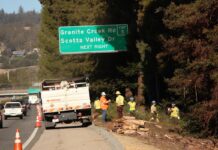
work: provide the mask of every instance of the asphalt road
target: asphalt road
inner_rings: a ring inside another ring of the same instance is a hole
[[[31,150],[73,150],[71,149],[80,150],[114,150],[112,146],[107,140],[108,139],[100,135],[95,131],[94,131],[92,127],[85,127],[85,128],[78,126],[73,127],[69,126],[70,127],[60,127],[56,129],[46,130],[45,129],[42,135],[41,135],[39,140],[34,145]]]
[[[8,118],[7,120],[3,120],[3,127],[4,128],[0,129],[0,150],[11,150],[13,149],[15,137],[16,129],[18,129],[20,130],[20,134],[22,143],[26,143],[25,142],[29,137],[33,131],[35,127],[36,115],[36,110],[35,106],[31,106],[31,110],[28,110],[27,115],[28,116],[24,116],[24,117],[22,120],[18,118]]]

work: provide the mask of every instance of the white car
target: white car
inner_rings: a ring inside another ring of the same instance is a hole
[[[7,102],[6,104],[5,102],[4,109],[4,116],[5,120],[9,117],[20,117],[20,119],[23,119],[23,111],[22,106],[20,102]]]

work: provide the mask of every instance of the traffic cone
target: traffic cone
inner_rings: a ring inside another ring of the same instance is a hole
[[[38,120],[41,121],[42,121],[42,117],[40,112],[38,112]]]
[[[22,150],[22,143],[20,137],[19,131],[20,130],[16,129],[16,132],[14,146],[14,150]]]
[[[41,121],[39,121],[39,117],[37,115],[36,120],[35,128],[36,127],[37,128],[41,127]]]

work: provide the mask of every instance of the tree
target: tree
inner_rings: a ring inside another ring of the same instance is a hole
[[[19,14],[23,14],[24,12],[24,10],[22,6],[19,6],[18,13]]]
[[[167,0],[153,0],[155,1],[147,0],[142,0],[138,1],[139,5],[137,9],[137,31],[138,35],[136,44],[138,51],[140,55],[140,60],[139,64],[143,72],[144,76],[144,87],[146,99],[146,103],[149,104],[154,99],[160,99],[164,97],[165,95],[164,85],[163,83],[162,72],[160,72],[157,61],[156,56],[161,50],[162,46],[162,44],[158,37],[162,34],[166,32],[166,30],[163,24],[162,17],[163,19],[163,11],[165,7],[169,5],[169,1]]]
[[[89,74],[95,70],[96,62],[91,55],[72,55],[64,56],[59,54],[58,45],[58,27],[60,26],[89,25],[96,24],[100,23],[103,19],[105,15],[104,14],[105,3],[103,0],[85,1],[80,0],[76,1],[72,0],[59,0],[55,1],[45,0],[40,0],[41,4],[44,6],[42,12],[42,19],[40,35],[39,36],[41,53],[40,64],[40,76],[46,78],[58,78],[83,76]],[[94,9],[88,9],[92,7]]]
[[[188,89],[188,94],[187,92],[186,98],[190,100],[200,101],[202,100],[211,99],[212,94],[217,86],[217,61],[215,60],[217,57],[217,27],[218,19],[217,21],[218,2],[214,0],[207,2],[202,0],[198,0],[194,3],[177,5],[173,3],[169,6],[165,13],[164,22],[167,27],[171,30],[169,35],[163,37],[163,43],[165,50],[158,54],[158,58],[161,58],[159,62],[163,65],[169,63],[173,64],[174,71],[173,75],[166,80],[168,84],[170,90],[176,95],[182,97],[184,94],[184,88]],[[166,67],[170,67],[169,65]]]

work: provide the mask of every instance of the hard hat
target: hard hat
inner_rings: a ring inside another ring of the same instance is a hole
[[[120,91],[116,91],[116,94],[121,94]]]
[[[172,103],[172,106],[175,106],[175,103]]]
[[[156,101],[154,100],[153,99],[152,104],[156,104]]]
[[[132,101],[134,100],[134,97],[131,97],[129,98],[131,102]]]
[[[102,92],[101,95],[104,96],[107,94],[104,92]]]

